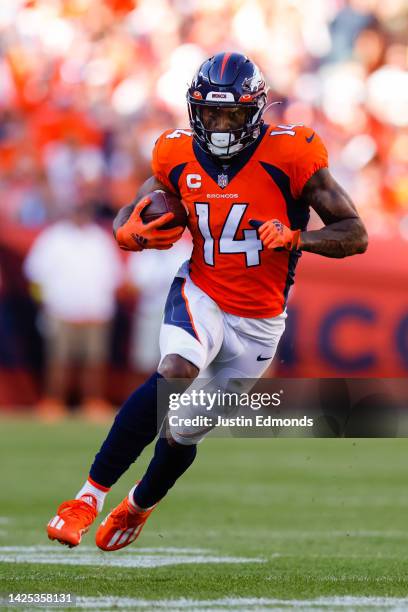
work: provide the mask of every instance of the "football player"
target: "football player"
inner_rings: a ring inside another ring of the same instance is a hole
[[[153,175],[141,187],[134,204],[122,208],[114,222],[115,236],[120,248],[136,251],[147,248],[168,249],[181,237],[184,228],[160,229],[173,217],[171,212],[145,226],[140,214],[149,201],[147,193],[160,189],[180,196],[189,212],[188,225],[194,244],[191,259],[182,266],[174,280],[167,300],[160,336],[161,359],[156,372],[125,401],[91,467],[89,476],[74,500],[63,502],[47,526],[48,536],[70,546],[76,546],[102,509],[106,494],[157,434],[157,386],[173,379],[193,380],[198,377],[249,379],[259,378],[272,361],[285,325],[286,304],[296,265],[302,251],[337,258],[363,253],[367,246],[367,233],[351,199],[329,173],[326,149],[315,130],[301,125],[266,125],[263,120],[267,99],[265,81],[259,69],[250,59],[238,53],[219,53],[202,64],[188,89],[187,98],[191,129],[170,130],[161,135],[154,147],[152,163]],[[96,544],[106,552],[123,548],[136,539],[153,509],[195,459],[198,444],[210,428],[170,425],[165,417],[148,470],[125,498],[102,522],[96,534]],[[325,224],[320,230],[306,231],[311,206]],[[194,416],[194,408],[184,409],[184,416]]]

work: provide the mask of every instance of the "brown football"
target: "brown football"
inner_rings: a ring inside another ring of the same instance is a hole
[[[144,224],[146,224],[160,217],[166,213],[171,212],[174,214],[174,218],[159,229],[169,229],[180,226],[185,227],[187,224],[187,213],[180,199],[176,196],[170,193],[161,190],[157,190],[150,193],[145,196],[151,199],[151,203],[146,206],[141,213],[141,217]]]

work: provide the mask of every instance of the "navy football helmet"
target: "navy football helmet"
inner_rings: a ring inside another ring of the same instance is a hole
[[[220,53],[205,61],[198,70],[187,92],[187,101],[191,128],[198,144],[207,152],[222,159],[227,159],[235,155],[251,144],[258,138],[263,121],[262,116],[265,109],[267,96],[267,89],[264,78],[257,65],[245,56],[239,53]],[[215,127],[205,118],[218,109],[241,109],[235,115],[238,119],[239,125],[225,128]]]

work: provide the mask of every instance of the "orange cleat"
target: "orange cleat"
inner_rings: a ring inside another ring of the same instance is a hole
[[[56,516],[51,519],[47,526],[48,539],[57,540],[62,544],[69,546],[71,548],[78,545],[81,541],[82,537],[89,529],[97,515],[97,502],[95,496],[88,494],[82,498],[67,501],[61,504],[58,509]]]
[[[118,550],[132,543],[139,535],[146,521],[156,506],[144,511],[138,511],[131,508],[127,496],[103,521],[97,531],[96,536],[96,543],[99,548],[106,551]]]

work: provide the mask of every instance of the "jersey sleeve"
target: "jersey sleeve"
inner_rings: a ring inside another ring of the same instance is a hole
[[[320,169],[328,166],[328,154],[326,148],[321,139],[313,129],[303,126],[298,128],[296,136],[297,140],[294,157],[291,164],[290,173],[291,190],[293,195],[297,200],[300,196],[304,186],[311,176]]]
[[[158,138],[154,146],[152,154],[152,161],[151,165],[154,176],[170,190],[177,195],[173,185],[169,178],[169,173],[171,169],[170,149],[166,141],[166,137],[171,131],[166,131]]]

